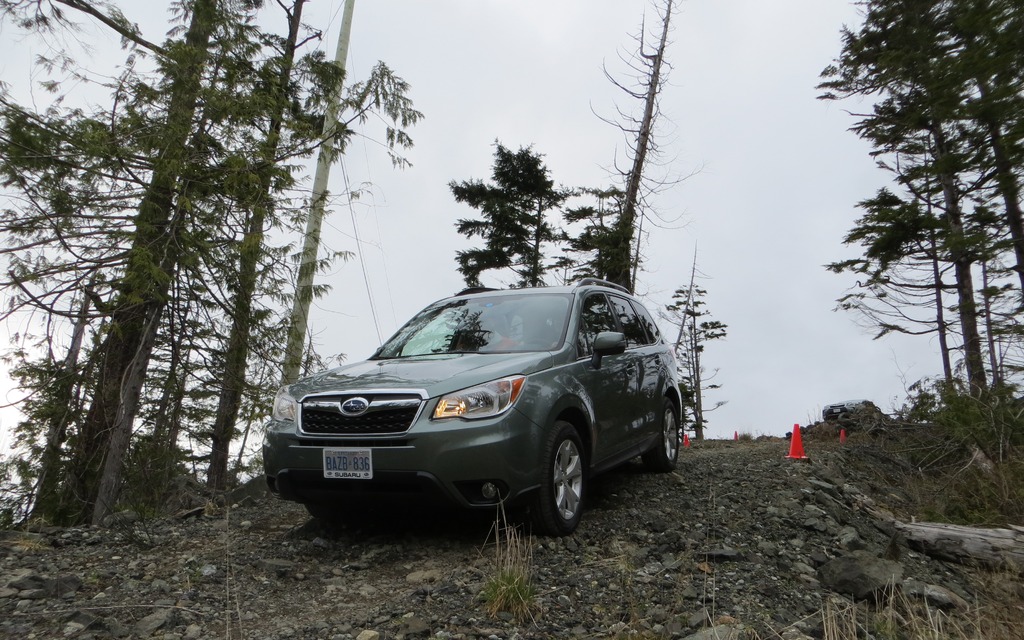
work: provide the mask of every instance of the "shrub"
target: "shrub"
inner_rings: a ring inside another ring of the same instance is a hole
[[[935,383],[929,386],[917,385],[907,416],[920,426],[915,433],[903,433],[907,455],[922,472],[939,477],[938,488],[924,507],[927,517],[966,524],[996,524],[1019,521],[1024,515],[1024,402],[1016,396],[1016,387],[1006,386],[971,394],[957,384]]]

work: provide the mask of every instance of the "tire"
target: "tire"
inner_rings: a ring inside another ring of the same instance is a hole
[[[642,455],[642,462],[649,471],[664,473],[675,470],[678,458],[679,448],[679,423],[675,407],[671,401],[666,398],[663,405],[660,432],[661,436],[652,448]]]
[[[572,425],[563,421],[557,421],[546,441],[541,458],[542,462],[542,473],[540,487],[534,496],[530,508],[531,521],[535,532],[541,535],[562,536],[570,534],[576,529],[581,517],[587,482],[587,466],[583,447],[578,434]]]

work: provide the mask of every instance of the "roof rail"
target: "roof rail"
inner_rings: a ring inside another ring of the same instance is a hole
[[[587,285],[596,285],[603,286],[615,289],[628,294],[632,294],[626,287],[603,279],[592,277],[585,277],[578,281],[575,285],[576,288]]]
[[[469,287],[462,290],[455,294],[455,296],[469,295],[472,294],[499,290],[494,288],[488,287],[479,286],[477,287]]]

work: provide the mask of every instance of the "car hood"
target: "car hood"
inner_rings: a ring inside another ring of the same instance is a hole
[[[322,393],[377,390],[423,390],[431,397],[511,375],[533,373],[550,367],[552,363],[551,353],[533,353],[519,354],[447,354],[391,359],[369,360],[328,370],[290,385],[289,392],[296,398]]]

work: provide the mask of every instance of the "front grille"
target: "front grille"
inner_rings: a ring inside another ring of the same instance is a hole
[[[412,425],[423,401],[417,394],[378,394],[341,394],[309,397],[302,401],[300,422],[302,432],[309,434],[332,435],[359,435],[398,434],[406,432]],[[370,404],[365,412],[357,416],[344,415],[341,409],[343,403],[354,398],[362,398]]]

